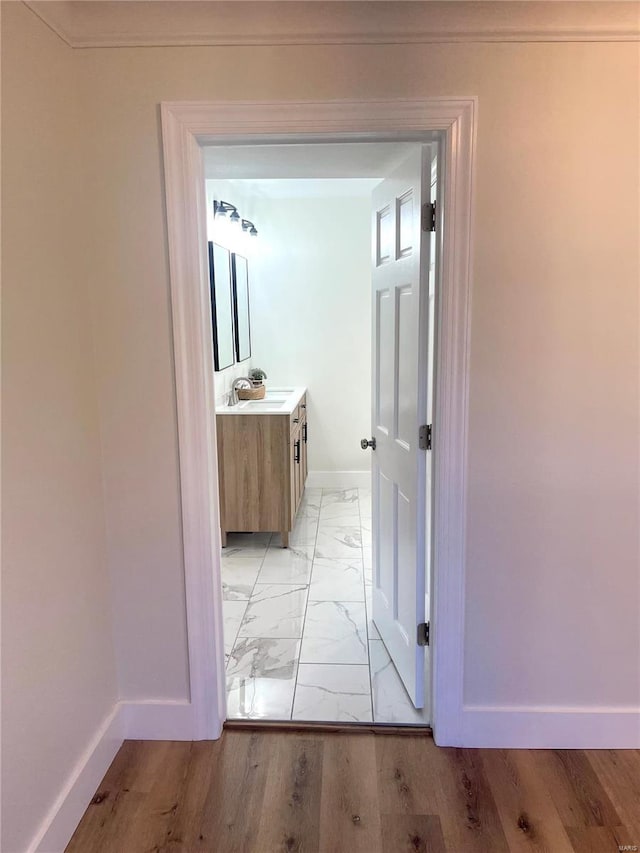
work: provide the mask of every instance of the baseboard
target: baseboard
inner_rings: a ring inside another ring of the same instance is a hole
[[[371,488],[371,471],[309,471],[305,487],[308,488],[333,488],[337,489],[360,488]]]
[[[165,740],[193,740],[195,731],[194,710],[191,702],[170,700],[152,700],[136,702],[118,702],[105,719],[74,767],[60,794],[42,822],[26,853],[62,853],[67,845],[86,809],[124,739]]]
[[[536,707],[520,706],[465,706],[459,719],[451,722],[451,730],[446,722],[434,728],[434,740],[440,746],[483,748],[525,748],[580,749],[640,749],[640,708],[630,707],[569,707],[547,706]]]
[[[78,760],[62,789],[60,794],[42,822],[35,836],[27,849],[27,853],[62,853],[67,845],[103,777],[121,745],[123,740],[120,712],[120,706],[118,702],[107,716]]]
[[[175,700],[149,700],[147,701],[137,701],[121,702],[121,727],[124,739],[163,740],[193,740],[195,731],[194,707],[189,701]]]

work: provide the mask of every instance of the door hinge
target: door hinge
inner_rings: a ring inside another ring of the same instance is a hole
[[[417,629],[417,644],[420,646],[429,646],[430,640],[430,622],[425,622],[418,624]]]
[[[429,425],[424,425],[419,428],[419,449],[428,450],[432,450],[432,424],[427,424]]]
[[[422,230],[425,232],[435,232],[436,228],[436,201],[423,204],[422,213]]]

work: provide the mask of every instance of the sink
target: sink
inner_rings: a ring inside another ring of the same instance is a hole
[[[280,408],[288,399],[293,390],[283,389],[266,391],[264,399],[240,401],[238,403],[238,407],[244,409]]]
[[[275,409],[281,408],[286,404],[287,395],[269,399],[240,401],[237,405],[238,409],[246,410]]]
[[[274,401],[275,402],[285,402],[293,391],[279,390],[277,391],[267,391],[264,398],[262,402]]]

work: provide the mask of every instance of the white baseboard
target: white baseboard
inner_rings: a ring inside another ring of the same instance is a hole
[[[489,706],[465,706],[460,719],[456,721],[452,720],[450,732],[446,723],[435,728],[434,739],[439,746],[482,748],[525,748],[580,749],[640,749],[640,708],[627,707]]]
[[[136,702],[117,702],[105,719],[74,767],[55,802],[47,814],[28,848],[26,853],[62,853],[65,848],[124,739],[163,740],[190,740],[194,739],[195,725],[193,705],[186,701],[164,700],[152,700]]]
[[[193,740],[195,731],[194,707],[190,702],[178,700],[149,700],[147,701],[137,701],[121,702],[121,727],[124,739],[161,740]]]
[[[122,743],[123,739],[121,726],[120,707],[118,702],[107,716],[78,760],[56,800],[42,822],[35,836],[27,849],[27,853],[62,853],[69,841],[101,781]]]
[[[371,488],[371,471],[309,471],[306,483],[306,488],[333,488],[337,489],[358,488]]]

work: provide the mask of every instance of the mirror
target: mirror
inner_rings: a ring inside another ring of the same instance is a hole
[[[232,267],[235,328],[235,348],[236,360],[240,362],[248,359],[251,355],[250,317],[248,275],[248,263],[246,258],[234,253],[232,257]]]
[[[229,250],[210,241],[208,244],[213,336],[214,364],[215,371],[220,371],[234,364],[234,327],[230,256]]]

